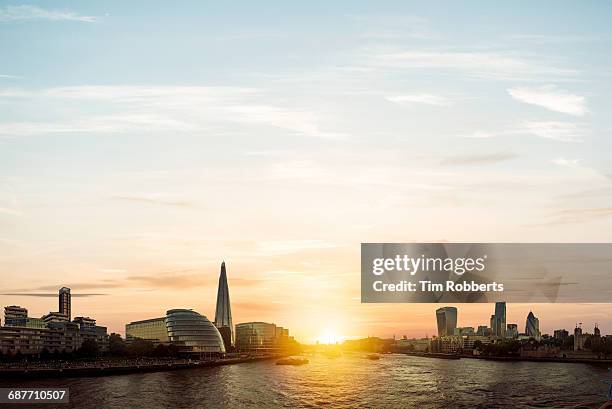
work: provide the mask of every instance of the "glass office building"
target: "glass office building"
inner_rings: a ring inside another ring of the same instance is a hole
[[[234,344],[234,329],[232,319],[228,285],[225,262],[222,262],[219,280],[214,324],[221,334],[223,339],[226,350],[231,350]]]
[[[132,322],[126,325],[126,340],[131,341],[135,339],[141,339],[150,341],[155,344],[164,343],[168,343],[169,339],[165,322],[165,317],[159,317],[161,318],[156,318]]]
[[[184,309],[175,309],[167,311],[166,318],[165,318],[167,333],[171,343],[178,346],[179,353],[191,355],[221,355],[225,353],[224,341],[218,329],[204,316],[192,310]]]
[[[63,314],[71,321],[71,292],[70,288],[62,287],[59,291],[59,312]]]
[[[126,325],[126,340],[131,341],[138,339],[149,340],[155,344],[172,344],[178,347],[179,354],[192,356],[207,357],[222,355],[226,352],[221,334],[215,326],[204,316],[192,310],[186,309],[173,309],[168,311],[164,317],[132,322]]]
[[[236,324],[236,350],[243,352],[266,353],[274,353],[278,352],[280,348],[279,341],[277,334],[277,328],[275,324],[260,322],[249,322],[249,323]]]
[[[443,307],[436,310],[436,316],[438,332],[438,337],[449,336],[454,335],[455,330],[457,327],[457,308],[453,307]]]
[[[5,318],[4,323],[5,326],[14,327],[26,327],[28,317],[28,313],[27,309],[22,307],[12,305],[14,306],[6,306],[4,309],[4,314]]]

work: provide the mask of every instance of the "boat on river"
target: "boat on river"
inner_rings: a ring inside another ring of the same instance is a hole
[[[276,362],[276,365],[289,365],[298,366],[310,363],[308,359],[303,359],[290,357],[288,358],[281,359]]]

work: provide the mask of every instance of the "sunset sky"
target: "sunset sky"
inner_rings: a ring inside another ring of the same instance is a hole
[[[360,242],[612,242],[612,54],[611,3],[605,2],[479,2],[199,2],[0,2],[0,306],[16,304],[28,307],[31,317],[57,310],[56,289],[65,285],[81,296],[73,298],[73,315],[88,315],[121,334],[126,322],[163,315],[168,308],[192,308],[213,320],[219,265],[226,260],[234,323],[258,320],[285,326],[303,343],[324,337],[421,336],[435,333],[435,304],[360,304]],[[603,333],[612,333],[610,304],[508,305],[508,319],[523,331],[527,313],[533,309],[544,333],[583,322],[589,332],[597,321]],[[487,325],[494,305],[459,305],[459,326]]]

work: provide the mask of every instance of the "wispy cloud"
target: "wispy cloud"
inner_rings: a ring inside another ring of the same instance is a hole
[[[546,85],[539,87],[518,87],[508,89],[508,93],[516,100],[529,104],[543,107],[552,111],[578,116],[584,116],[588,111],[586,105],[585,97],[573,94],[565,90],[560,89],[553,85]]]
[[[154,195],[152,196],[115,196],[111,198],[114,200],[118,200],[138,203],[142,203],[158,205],[178,207],[192,207],[195,205],[188,201],[175,200],[169,199],[162,195]]]
[[[554,159],[553,158],[552,163],[553,163],[560,166],[571,167],[576,167],[580,165],[581,159],[569,159],[561,157],[558,158]]]
[[[460,72],[468,76],[501,80],[526,80],[556,77],[565,78],[574,78],[578,75],[578,71],[570,68],[563,68],[552,62],[538,56],[525,56],[510,52],[494,51],[459,51],[437,50],[396,50],[392,51],[386,50],[369,50],[364,54],[366,66],[378,69],[431,69]]]
[[[337,248],[339,245],[321,240],[285,240],[283,241],[265,241],[258,244],[258,252],[263,255],[270,256],[277,255],[290,254],[310,250],[319,250]]]
[[[521,127],[515,132],[519,132],[529,133],[542,138],[566,142],[578,142],[582,141],[585,134],[584,128],[574,123],[553,121],[529,121],[523,123]]]
[[[570,122],[550,121],[525,121],[514,127],[495,131],[480,130],[467,134],[460,135],[461,137],[474,138],[489,138],[522,135],[531,135],[546,139],[549,139],[564,142],[582,142],[587,132],[582,125]]]
[[[517,154],[508,152],[500,152],[498,153],[483,154],[465,155],[458,155],[449,157],[441,161],[441,164],[448,165],[480,165],[496,163],[507,161],[517,158],[518,156]]]
[[[52,10],[45,9],[32,5],[22,5],[14,6],[11,5],[0,8],[0,22],[22,21],[41,20],[64,21],[74,21],[91,23],[96,21],[96,17],[82,15],[72,11]]]
[[[106,108],[109,114],[102,116],[91,116],[81,115],[79,119],[48,122],[14,122],[0,123],[0,136],[21,136],[66,133],[123,133],[137,130],[176,131],[181,132],[210,131],[228,123],[241,124],[259,124],[288,131],[292,134],[331,139],[347,139],[347,134],[328,130],[321,126],[322,121],[317,112],[296,107],[292,108],[278,103],[269,102],[272,98],[263,91],[249,88],[190,86],[77,86],[52,88],[36,91],[16,89],[0,90],[0,97],[52,101],[57,104],[63,101],[67,103],[73,100],[90,101],[98,101],[108,104]]]
[[[431,94],[425,94],[409,94],[394,96],[389,96],[385,98],[389,101],[400,104],[424,104],[438,106],[448,106],[452,105],[452,101],[448,98],[444,96]]]

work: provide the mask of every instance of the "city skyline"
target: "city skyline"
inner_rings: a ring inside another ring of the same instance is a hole
[[[486,303],[494,307],[494,312],[488,324],[480,325],[486,320],[482,319],[472,322],[460,321],[459,307],[455,306],[440,306],[440,304],[431,304],[436,307],[434,324],[435,330],[422,336],[413,335],[408,338],[441,337],[455,335],[453,329],[484,327],[490,330],[490,336],[504,338],[506,334],[506,323],[516,329],[522,328],[522,321],[511,322],[507,320],[506,302]],[[533,313],[531,306],[525,320],[525,332],[513,334],[531,336],[538,339],[545,334],[552,336],[561,330],[572,332],[574,328],[579,328],[583,331],[588,332],[589,322],[576,321],[573,327],[569,325],[559,325],[549,331],[541,329],[538,316]],[[341,334],[332,334],[328,333],[314,339],[304,340],[297,339],[297,341],[307,344],[321,343],[326,344],[336,344],[346,340],[363,338],[367,335],[355,335],[349,336]],[[219,279],[218,295],[215,310],[215,315],[219,309],[219,294],[229,294],[225,264],[224,260],[221,265],[221,271]],[[57,295],[61,311],[64,306],[71,312],[71,301],[63,302],[66,293],[71,295],[71,288],[61,287]],[[28,318],[40,319],[32,315],[27,305],[5,305],[15,310],[25,310]],[[406,337],[406,333],[398,334],[395,330],[392,335],[376,335],[381,338],[394,338],[399,335]],[[214,319],[213,324],[218,328],[227,346],[223,329],[227,324],[217,325]],[[257,319],[247,321],[240,321],[237,325],[250,324],[254,322],[261,323],[267,320]],[[117,333],[125,337],[128,333],[123,329],[117,332],[109,328],[109,333]],[[57,313],[65,315],[64,311],[56,312],[50,311],[41,317],[50,316]],[[602,331],[598,322],[594,322],[593,326],[596,332]],[[500,332],[495,328],[503,322],[504,329]],[[234,337],[235,328],[232,324],[230,339]],[[76,318],[83,319],[89,319],[90,315],[83,315]],[[463,309],[471,304],[457,304]],[[228,297],[226,308],[231,311]],[[141,320],[126,322],[123,327],[128,323],[132,324]],[[184,310],[197,311],[193,308],[188,308]],[[523,304],[511,304],[514,310],[514,306]],[[203,318],[207,319],[207,315],[203,314]],[[272,317],[269,321],[275,321]],[[513,317],[518,315],[513,313]]]
[[[444,7],[408,2],[261,3],[243,2],[238,6],[190,0],[178,6],[154,7],[142,2],[0,1],[0,42],[4,54],[0,80],[0,305],[27,304],[37,317],[58,307],[49,305],[49,294],[62,286],[71,287],[74,311],[86,311],[117,333],[126,322],[160,315],[169,307],[193,308],[214,319],[219,260],[230,261],[233,322],[265,320],[283,323],[303,342],[372,335],[420,337],[437,333],[431,318],[438,305],[364,305],[360,303],[360,242],[612,242],[612,184],[609,68],[612,62],[609,3],[440,3]],[[580,322],[598,322],[604,332],[612,332],[612,318],[604,312],[610,304],[538,304],[544,333]],[[489,325],[490,305],[461,305],[460,323]],[[532,305],[513,305],[506,322],[522,323]]]

